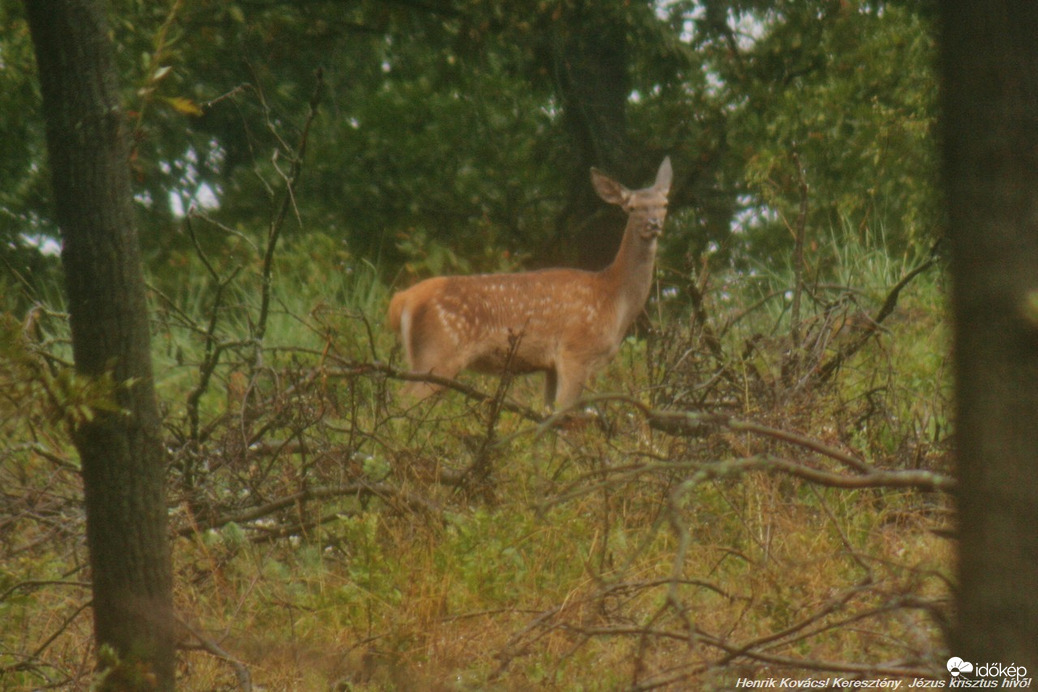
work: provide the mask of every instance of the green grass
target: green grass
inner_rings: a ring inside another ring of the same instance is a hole
[[[686,310],[659,309],[651,335],[629,341],[591,390],[625,397],[595,404],[596,414],[554,430],[452,392],[416,405],[397,396],[400,383],[362,364],[395,362],[393,338],[380,327],[388,292],[376,271],[323,240],[287,246],[278,270],[268,329],[262,345],[248,339],[258,315],[257,276],[247,267],[226,295],[213,333],[224,349],[199,406],[199,457],[186,461],[188,394],[198,383],[215,287],[201,274],[155,298],[155,362],[171,453],[170,494],[178,612],[185,624],[179,676],[184,690],[236,689],[236,664],[247,670],[254,685],[276,690],[489,689],[728,689],[738,677],[820,676],[836,665],[901,666],[906,676],[938,671],[943,652],[939,617],[947,616],[952,545],[934,531],[948,525],[949,498],[907,489],[826,489],[777,472],[722,472],[726,464],[770,455],[835,472],[846,471],[836,461],[792,443],[721,425],[682,437],[653,428],[631,399],[663,409],[715,411],[814,439],[883,468],[947,471],[947,394],[941,285],[935,268],[908,288],[882,332],[845,362],[826,383],[810,382],[808,368],[790,374],[787,314],[779,298],[758,304],[759,296],[788,285],[789,275],[768,275],[769,288],[741,277],[719,275],[707,291],[707,307],[722,355],[718,357]],[[62,426],[31,368],[5,367],[0,537],[0,688],[88,688],[93,677],[80,480]],[[888,264],[869,247],[848,245],[825,261],[852,298],[805,302],[805,333],[835,335],[807,354],[821,364],[842,344],[836,320],[871,313],[910,263]],[[517,378],[508,394],[526,405],[540,406],[541,379]],[[457,479],[480,458],[489,465],[487,482],[466,486]],[[21,321],[5,325],[5,351],[20,343]],[[298,500],[254,517],[255,509],[292,495]],[[493,394],[496,379],[472,377],[466,380]]]

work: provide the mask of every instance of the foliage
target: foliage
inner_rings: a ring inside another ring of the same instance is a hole
[[[748,86],[749,97],[732,118],[732,127],[747,153],[745,178],[760,200],[788,220],[795,218],[798,201],[794,192],[798,176],[790,153],[796,151],[807,172],[805,181],[811,190],[814,225],[827,225],[850,219],[862,229],[886,220],[897,220],[898,236],[888,239],[895,253],[927,243],[941,223],[935,192],[935,154],[933,136],[936,84],[927,68],[934,52],[933,37],[925,30],[924,18],[902,5],[871,9],[848,6],[823,14],[821,21],[809,22],[810,7],[800,4],[795,12],[804,12],[801,22],[788,20],[754,44],[753,51],[760,61],[740,75],[723,75],[724,82],[741,77]],[[768,248],[766,236],[754,239]],[[922,69],[905,69],[906,63]]]
[[[189,244],[178,229],[182,208],[218,206],[236,230],[264,226],[279,182],[281,159],[267,159],[268,152],[295,138],[292,114],[315,86],[314,70],[322,69],[327,91],[313,128],[306,193],[295,202],[303,231],[327,233],[393,276],[401,264],[422,258],[425,246],[447,248],[479,269],[498,268],[506,256],[532,256],[535,263],[573,255],[574,243],[592,242],[575,231],[585,221],[572,210],[588,210],[587,165],[607,166],[635,186],[669,152],[679,173],[673,211],[696,210],[666,247],[675,264],[715,243],[740,257],[759,257],[784,245],[780,219],[792,219],[798,200],[791,154],[798,153],[812,191],[812,224],[898,222],[887,240],[897,253],[930,243],[941,225],[933,192],[933,40],[927,3],[739,2],[597,3],[593,10],[570,0],[524,4],[520,12],[505,0],[458,3],[273,3],[262,5],[181,1],[164,4],[119,0],[113,4],[121,66],[132,91],[124,97],[137,134],[133,160],[145,245],[156,269]],[[16,267],[36,236],[54,236],[27,32],[17,2],[4,8],[2,45],[4,175],[0,177],[0,227],[9,266]],[[563,77],[565,71],[629,89],[609,113],[593,114],[596,104]],[[599,35],[617,50],[600,54]],[[207,230],[205,242],[221,242]]]
[[[137,128],[134,167],[150,274],[153,350],[167,446],[184,688],[363,689],[562,687],[729,689],[739,677],[933,677],[941,673],[949,591],[949,411],[941,269],[929,236],[940,223],[933,200],[931,36],[927,3],[724,1],[655,3],[481,0],[477,2],[233,3],[116,1],[121,67],[135,84],[125,101]],[[536,412],[540,381],[465,380],[429,402],[398,398],[400,352],[379,322],[392,284],[435,273],[512,269],[565,255],[580,184],[587,187],[583,151],[609,139],[573,125],[576,94],[560,80],[560,60],[596,51],[595,31],[621,44],[624,137],[602,160],[672,153],[679,176],[649,317],[594,386],[588,413],[566,420]],[[62,401],[90,408],[106,400],[71,383],[57,400],[47,389],[68,371],[67,328],[54,275],[22,268],[10,257],[37,258],[20,233],[54,233],[40,176],[45,176],[19,8],[4,6],[0,79],[8,80],[0,134],[12,133],[0,195],[6,267],[0,354],[0,678],[5,688],[91,685],[81,483],[65,433]]]

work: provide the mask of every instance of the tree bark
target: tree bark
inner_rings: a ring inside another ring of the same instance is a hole
[[[36,52],[58,222],[62,230],[64,267],[76,371],[83,376],[97,378],[110,374],[115,384],[114,398],[120,412],[94,411],[93,420],[75,425],[72,436],[81,459],[87,517],[87,537],[92,575],[94,626],[98,649],[108,644],[119,656],[121,664],[108,681],[121,689],[174,689],[174,632],[171,561],[166,518],[164,453],[152,375],[146,294],[133,211],[126,118],[120,107],[111,43],[101,0],[28,0],[25,5]]]
[[[616,256],[626,220],[621,211],[600,201],[589,182],[589,169],[595,165],[630,186],[641,185],[637,174],[651,175],[650,169],[641,170],[641,164],[649,160],[649,156],[631,156],[633,147],[628,134],[626,107],[631,88],[629,72],[626,27],[610,14],[592,3],[573,4],[553,25],[551,57],[555,91],[562,106],[563,123],[573,148],[573,157],[568,166],[569,203],[556,224],[560,233],[566,234],[562,245],[576,245],[578,267],[595,270],[602,269]]]
[[[971,2],[947,0],[938,4],[942,13],[943,149],[952,261],[959,488],[958,614],[949,653],[975,664],[1026,665],[1029,677],[1038,672],[1038,429],[1038,39],[1038,4],[1030,0]]]

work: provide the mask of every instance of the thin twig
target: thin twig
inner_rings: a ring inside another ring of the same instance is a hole
[[[794,237],[793,267],[794,271],[794,283],[790,317],[790,331],[792,342],[792,357],[798,360],[801,344],[800,321],[800,309],[801,299],[804,288],[804,248],[807,224],[809,191],[806,174],[795,147],[792,153],[792,161],[796,171],[799,194],[799,207],[797,219],[795,225],[790,229]]]
[[[251,692],[252,688],[251,675],[247,667],[240,661],[227,652],[214,641],[204,636],[195,628],[191,626],[181,618],[177,617],[177,621],[181,627],[187,631],[198,643],[198,647],[192,647],[182,643],[178,648],[186,650],[198,648],[228,663],[232,668],[238,681],[239,689],[243,692]]]
[[[33,590],[47,586],[68,586],[82,588],[90,588],[92,582],[67,580],[27,580],[16,583],[0,594],[0,602],[5,601],[13,593],[20,590]]]
[[[881,324],[895,309],[901,292],[912,280],[938,262],[936,256],[932,256],[910,271],[891,288],[877,314],[870,320],[862,334],[852,341],[841,348],[827,361],[819,366],[817,370],[817,381],[826,382],[840,367],[847,360],[861,349],[870,338],[878,332]]]
[[[385,483],[358,482],[342,486],[322,487],[311,488],[235,513],[224,515],[206,523],[189,525],[178,530],[176,535],[189,536],[233,523],[242,524],[255,521],[301,503],[318,500],[352,496],[372,495],[387,501],[397,501],[414,511],[422,511],[438,514],[438,507],[427,499]]]
[[[323,91],[323,71],[319,69],[315,73],[316,82],[309,104],[309,109],[298,144],[293,154],[289,175],[284,176],[285,187],[279,205],[268,227],[267,242],[261,270],[261,299],[260,310],[255,329],[255,338],[258,344],[263,339],[267,326],[273,281],[272,276],[275,251],[289,208],[295,206],[295,191],[300,179],[311,127],[316,115]]]

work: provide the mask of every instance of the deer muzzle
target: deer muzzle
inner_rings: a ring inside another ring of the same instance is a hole
[[[663,218],[652,218],[646,222],[641,231],[641,235],[644,240],[651,240],[657,238],[662,235],[663,229]]]

